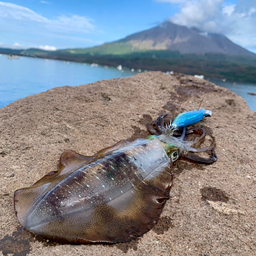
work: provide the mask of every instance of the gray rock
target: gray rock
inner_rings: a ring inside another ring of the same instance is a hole
[[[255,255],[256,247],[256,200],[255,191],[256,177],[255,173],[256,165],[255,155],[256,151],[256,113],[250,110],[243,99],[230,91],[203,80],[180,74],[169,75],[159,72],[148,72],[127,78],[113,79],[75,87],[66,86],[24,98],[0,109],[0,188],[0,248],[3,254],[24,255],[166,255]],[[138,239],[129,243],[110,245],[85,245],[73,246],[68,244],[52,246],[48,240],[34,239],[32,235],[22,230],[14,212],[13,201],[13,194],[16,189],[31,185],[47,173],[56,170],[61,153],[69,148],[85,155],[90,155],[123,139],[132,139],[148,136],[145,125],[164,111],[174,116],[180,112],[198,109],[200,103],[202,108],[213,110],[213,114],[196,125],[204,128],[216,138],[216,153],[219,159],[216,163],[207,166],[178,160],[173,168],[174,184],[170,194],[170,199],[164,208],[158,224],[150,231]]]

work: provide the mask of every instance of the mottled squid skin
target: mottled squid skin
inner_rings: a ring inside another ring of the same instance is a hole
[[[129,241],[149,231],[156,223],[169,196],[170,189],[172,184],[173,177],[170,171],[172,163],[165,150],[163,144],[157,138],[152,140],[140,139],[130,143],[124,141],[101,151],[91,157],[86,157],[71,151],[64,152],[61,157],[59,171],[50,173],[30,187],[17,190],[14,197],[16,213],[19,221],[24,228],[37,235],[74,242],[84,243],[93,242],[103,242],[112,243]]]

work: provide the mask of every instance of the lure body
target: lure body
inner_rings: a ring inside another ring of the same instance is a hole
[[[186,127],[196,123],[200,121],[206,116],[211,116],[212,112],[208,110],[202,109],[198,109],[200,110],[196,110],[182,113],[177,116],[173,121],[171,125],[174,129]]]
[[[166,153],[161,142],[157,138],[152,140],[140,139],[130,143],[122,142],[104,150],[91,157],[84,157],[72,151],[64,152],[60,160],[60,170],[56,173],[50,173],[30,187],[15,191],[15,210],[20,223],[29,231],[37,235],[74,242],[107,242],[112,243],[128,241],[137,237],[151,229],[156,223],[167,200],[172,183],[172,175],[170,171],[171,160]]]

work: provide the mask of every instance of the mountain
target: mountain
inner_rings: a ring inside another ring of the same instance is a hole
[[[147,30],[135,33],[117,41],[112,42],[89,48],[82,48],[68,49],[53,51],[46,51],[39,49],[13,50],[13,54],[20,52],[23,54],[39,56],[54,56],[61,55],[59,56],[67,55],[76,56],[81,55],[94,56],[111,55],[115,56],[126,55],[137,55],[139,54],[145,56],[145,52],[151,54],[151,56],[153,51],[157,57],[164,58],[172,57],[175,55],[181,55],[194,54],[199,55],[214,54],[218,54],[230,56],[242,56],[256,58],[256,54],[253,53],[234,43],[225,36],[221,34],[204,32],[196,28],[189,28],[185,26],[177,25],[168,21],[157,26]],[[7,51],[2,49],[1,53]]]
[[[160,25],[150,29],[130,35],[125,38],[118,41],[118,42],[123,43],[128,43],[132,45],[133,49],[148,50],[163,50],[178,51],[182,54],[195,54],[216,53],[232,55],[255,56],[256,58],[256,55],[241,47],[235,44],[225,36],[221,34],[203,32],[195,28],[189,28],[185,26],[181,26],[170,22],[165,22]]]
[[[89,48],[66,49],[54,51],[46,51],[38,49],[15,50],[7,49],[0,49],[0,53],[11,54],[16,54],[25,56],[63,60],[87,63],[96,63],[108,66],[116,66],[121,65],[128,68],[135,69],[166,71],[171,71],[188,74],[201,74],[208,78],[218,78],[236,82],[243,82],[256,83],[256,54],[253,53],[235,44],[224,35],[204,32],[196,28],[190,28],[174,24],[170,22],[165,22],[160,25],[147,30],[130,35],[120,40]]]
[[[222,54],[232,56],[245,56],[256,57],[256,54],[249,51],[234,43],[225,36],[221,34],[203,32],[196,28],[189,28],[185,26],[181,26],[170,22],[165,22],[160,25],[147,30],[130,35],[123,39],[110,43],[106,43],[96,47],[76,49],[68,49],[64,51],[75,54],[105,55],[121,55],[149,51],[166,51],[177,52],[180,54],[200,54],[200,55],[209,53],[216,54]]]

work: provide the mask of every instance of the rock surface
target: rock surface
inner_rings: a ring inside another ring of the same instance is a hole
[[[107,255],[251,255],[255,255],[256,247],[256,162],[255,158],[256,148],[256,113],[250,110],[243,99],[230,91],[200,79],[180,74],[169,75],[159,72],[148,72],[127,78],[113,79],[75,87],[66,86],[24,98],[0,109],[0,251],[4,255]],[[99,244],[89,245],[74,245],[53,243],[35,237],[21,228],[13,209],[13,194],[16,189],[31,185],[47,173],[56,170],[60,154],[67,149],[72,149],[84,155],[91,155],[103,148],[112,145],[122,139],[133,139],[147,136],[146,125],[164,111],[174,116],[182,112],[197,109],[201,103],[202,108],[213,110],[213,116],[200,122],[198,126],[203,127],[216,138],[216,153],[219,161],[211,165],[200,165],[179,160],[173,169],[174,183],[168,201],[156,226],[150,231],[132,242],[112,245]]]

